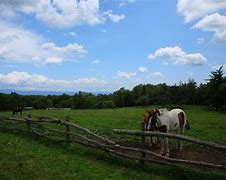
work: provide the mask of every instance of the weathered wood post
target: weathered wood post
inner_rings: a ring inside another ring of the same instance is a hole
[[[71,143],[70,130],[70,126],[66,124],[65,127],[66,125],[66,142],[67,144]],[[66,120],[64,121],[69,122],[69,116],[66,116]]]
[[[31,129],[31,121],[30,123],[31,119],[31,114],[27,115],[26,121],[28,130],[30,133]]]
[[[145,147],[145,136],[143,135],[142,134],[141,139],[143,150]],[[143,152],[141,154],[141,161],[139,161],[143,164],[144,164],[144,160],[143,159],[145,158],[146,154],[147,153]],[[141,131],[144,131],[145,129],[145,122],[142,122],[141,125]]]

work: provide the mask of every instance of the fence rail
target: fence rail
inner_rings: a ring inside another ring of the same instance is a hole
[[[156,132],[150,131],[139,131],[133,130],[119,129],[115,129],[113,130],[115,133],[127,135],[141,136],[154,136],[170,138],[174,139],[181,140],[188,142],[190,142],[194,144],[196,144],[213,148],[217,150],[221,150],[226,151],[226,146],[221,145],[214,143],[201,140],[195,139],[194,138],[182,135],[173,134],[167,133]]]
[[[99,149],[108,153],[116,155],[122,157],[130,159],[138,160],[143,163],[144,162],[149,162],[168,165],[180,166],[191,165],[207,167],[226,170],[226,165],[216,164],[205,162],[189,160],[170,158],[162,156],[148,149],[145,149],[145,136],[153,136],[166,137],[170,138],[177,139],[204,146],[210,147],[216,150],[226,151],[226,146],[221,145],[214,143],[198,140],[190,137],[172,134],[156,132],[144,131],[134,131],[130,130],[114,129],[114,133],[120,134],[136,136],[141,136],[141,147],[139,148],[124,145],[120,145],[115,142],[114,141],[101,136],[94,133],[88,129],[80,126],[74,123],[70,122],[69,116],[66,117],[64,121],[56,118],[44,117],[39,117],[35,120],[30,116],[22,118],[11,118],[1,115],[0,116],[0,127],[3,128],[20,130],[40,136],[48,139],[48,140],[66,143],[73,143],[88,147]],[[11,126],[17,126],[16,128]]]

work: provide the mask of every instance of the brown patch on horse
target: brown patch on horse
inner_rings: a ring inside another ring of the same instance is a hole
[[[150,111],[148,111],[143,115],[145,123],[146,122],[148,122],[150,118],[154,116],[159,113],[159,111],[155,109],[154,109]]]
[[[179,122],[180,126],[184,125],[185,121],[185,117],[183,112],[181,112],[178,114]]]
[[[150,117],[149,113],[148,112],[143,115],[145,123],[146,122],[148,122]]]
[[[175,123],[174,125],[176,128],[177,124],[177,123]]]
[[[155,114],[158,114],[160,117],[160,113],[158,109],[154,109]]]

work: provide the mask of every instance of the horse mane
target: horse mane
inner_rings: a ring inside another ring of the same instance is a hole
[[[170,112],[165,108],[162,108],[160,109],[157,110],[160,112],[161,115],[163,112]]]

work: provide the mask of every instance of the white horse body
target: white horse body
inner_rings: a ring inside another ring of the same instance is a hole
[[[158,126],[161,126],[166,125],[167,129],[167,133],[169,131],[176,131],[180,130],[184,131],[184,129],[187,123],[186,115],[184,111],[180,109],[173,109],[169,111],[166,109],[158,109],[160,115],[157,116],[157,120]],[[179,113],[183,113],[184,115],[184,125],[180,124],[178,116]]]
[[[179,109],[173,109],[170,111],[169,111],[166,109],[158,109],[154,111],[158,112],[156,114],[157,125],[158,125],[161,132],[165,132],[166,133],[171,132],[175,132],[178,134],[182,134],[184,133],[184,129],[186,128],[190,129],[186,116],[185,112],[183,110]],[[161,142],[161,149],[160,154],[164,155],[169,156],[168,138],[164,138]],[[178,141],[178,148],[181,152],[182,150],[182,143],[179,139]],[[162,129],[164,130],[161,130]]]

